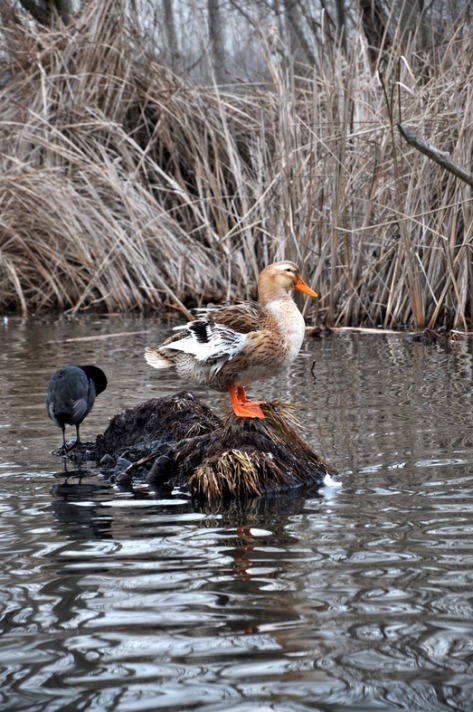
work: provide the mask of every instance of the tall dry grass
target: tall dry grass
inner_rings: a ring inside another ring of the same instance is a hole
[[[472,189],[402,142],[394,124],[399,118],[468,168],[473,154],[472,40],[452,31],[451,42],[420,58],[413,42],[401,58],[392,53],[385,58],[381,77],[370,64],[362,35],[355,38],[349,58],[335,47],[320,49],[317,71],[286,71],[262,36],[261,49],[270,79],[265,85],[233,88],[196,87],[174,76],[148,52],[119,2],[89,2],[86,9],[68,28],[38,29],[14,13],[3,29],[5,51],[0,73],[0,309],[34,310],[147,309],[171,302],[183,308],[200,299],[250,296],[258,270],[271,260],[288,256],[302,264],[306,278],[320,295],[313,317],[328,324],[469,328],[472,320]]]

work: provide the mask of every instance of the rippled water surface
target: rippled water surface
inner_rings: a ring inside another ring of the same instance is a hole
[[[251,395],[297,402],[303,437],[339,471],[337,486],[212,509],[194,508],[183,495],[161,501],[142,492],[134,498],[121,494],[99,477],[93,467],[78,470],[50,454],[61,443],[61,433],[46,416],[44,402],[47,381],[54,368],[67,363],[96,363],[108,373],[109,385],[80,429],[87,440],[104,431],[110,416],[151,397],[168,394],[183,386],[170,375],[151,370],[143,360],[144,345],[163,339],[169,326],[152,321],[90,318],[67,321],[5,319],[0,326],[0,562],[0,710],[84,711],[195,710],[203,711],[410,710],[473,710],[473,435],[471,342],[424,344],[399,336],[338,334],[307,341],[287,380],[255,385]],[[227,408],[227,396],[192,389],[221,413]]]

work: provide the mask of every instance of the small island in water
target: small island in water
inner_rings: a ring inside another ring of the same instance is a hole
[[[269,403],[262,405],[265,419],[239,418],[232,413],[221,418],[189,391],[181,391],[173,395],[152,399],[114,416],[103,434],[99,435],[94,443],[80,443],[78,447],[68,450],[61,448],[55,452],[59,455],[87,456],[96,462],[102,475],[123,489],[133,489],[134,485],[146,483],[156,492],[170,492],[177,489],[203,501],[282,493],[296,488],[322,486],[327,476],[336,474],[336,470],[321,459],[297,433],[293,407],[289,404]]]

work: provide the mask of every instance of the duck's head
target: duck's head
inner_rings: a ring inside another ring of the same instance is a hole
[[[294,263],[290,261],[280,261],[267,266],[261,273],[258,282],[259,303],[266,303],[274,299],[285,295],[290,291],[294,289],[313,297],[318,297],[317,293],[308,287],[300,275],[299,267]]]

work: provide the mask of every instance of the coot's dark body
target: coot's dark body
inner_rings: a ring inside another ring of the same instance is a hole
[[[65,425],[76,425],[77,440],[75,444],[80,444],[80,437],[79,426],[93,407],[97,395],[105,390],[107,383],[107,378],[101,369],[93,365],[81,366],[72,365],[59,368],[49,379],[46,403],[48,415],[58,427],[62,428],[63,436],[63,443],[65,447]]]

